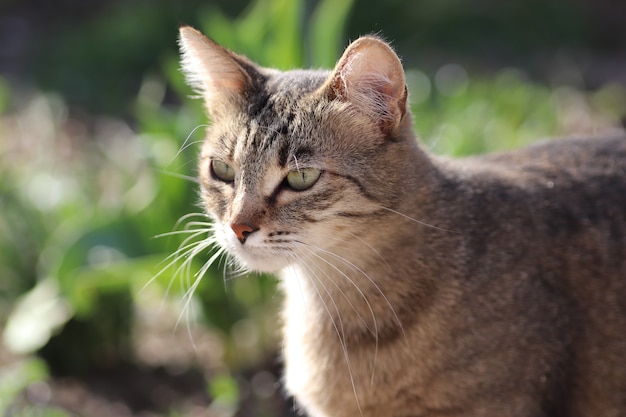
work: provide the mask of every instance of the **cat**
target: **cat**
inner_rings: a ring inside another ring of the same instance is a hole
[[[416,140],[402,63],[390,45],[376,36],[363,36],[349,45],[333,70],[277,70],[265,68],[220,46],[189,26],[180,28],[181,65],[190,85],[201,94],[211,121],[198,163],[202,205],[213,222],[213,240],[245,269],[278,273],[285,300],[282,314],[286,389],[310,417],[441,417],[626,417],[626,138],[619,134],[604,139],[555,139],[520,150],[455,159],[432,155]]]

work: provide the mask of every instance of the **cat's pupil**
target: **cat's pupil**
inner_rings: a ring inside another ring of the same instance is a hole
[[[321,170],[314,168],[306,168],[306,169],[291,171],[287,176],[286,181],[288,186],[292,189],[296,191],[302,191],[307,189],[311,187],[316,183],[319,178],[321,174]]]

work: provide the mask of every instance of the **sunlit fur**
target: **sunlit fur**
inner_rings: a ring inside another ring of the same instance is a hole
[[[618,416],[626,414],[626,279],[626,140],[622,138],[562,140],[519,151],[455,161],[430,155],[415,140],[401,62],[388,44],[375,37],[364,37],[350,44],[333,71],[294,70],[284,72],[263,68],[219,46],[191,28],[181,28],[182,65],[189,80],[204,99],[211,121],[200,154],[199,177],[202,206],[211,222],[201,220],[171,260],[183,259],[182,267],[212,246],[218,248],[203,270],[223,252],[244,269],[279,273],[284,294],[283,323],[286,388],[311,417],[397,416],[568,417]],[[285,180],[289,173],[309,168],[322,171],[312,187],[297,192]],[[223,181],[211,172],[211,160],[222,160],[235,170],[234,181]],[[191,292],[203,275],[201,270],[190,284]]]

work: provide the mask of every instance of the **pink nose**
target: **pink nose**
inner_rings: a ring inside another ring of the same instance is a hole
[[[248,236],[252,233],[258,229],[244,223],[240,224],[236,223],[231,224],[231,228],[234,232],[238,240],[243,244],[244,244]]]

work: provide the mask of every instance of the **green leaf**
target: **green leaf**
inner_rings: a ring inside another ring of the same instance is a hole
[[[224,407],[235,407],[240,398],[239,388],[236,380],[231,375],[219,375],[212,378],[209,384],[209,391],[215,402]]]
[[[38,284],[21,299],[10,315],[3,333],[4,344],[14,353],[32,353],[45,345],[55,331],[66,323],[73,316],[73,310],[65,298],[61,297],[57,283],[51,279],[46,279]]]
[[[310,46],[311,50],[312,66],[317,67],[324,67],[328,68],[332,67],[341,54],[344,26],[349,12],[355,0],[322,0],[314,12],[312,19],[310,37],[312,41]]]

